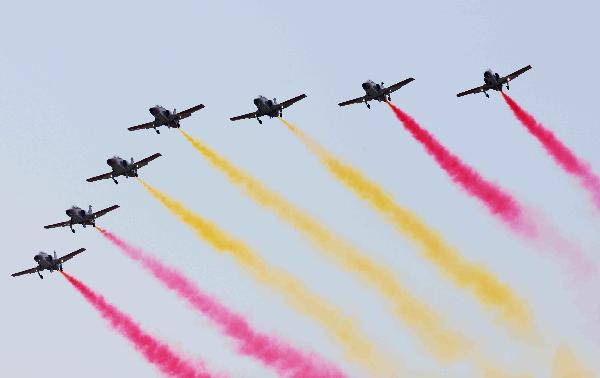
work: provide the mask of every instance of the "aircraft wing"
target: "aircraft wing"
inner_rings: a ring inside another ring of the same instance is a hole
[[[112,177],[112,172],[110,172],[104,174],[89,178],[85,181],[90,182],[92,182],[100,180],[107,179]]]
[[[75,256],[85,251],[87,249],[83,248],[81,248],[77,250],[59,258],[58,261],[61,264],[69,260]]]
[[[154,121],[146,123],[131,127],[128,128],[129,131],[132,131],[144,129],[154,128]]]
[[[485,85],[468,90],[457,94],[457,97],[461,97],[466,95],[478,93],[485,91],[486,91],[492,87],[487,84],[485,84]]]
[[[347,105],[361,103],[365,101],[366,97],[367,96],[363,96],[358,98],[357,98],[339,103],[338,105],[341,106],[345,106]]]
[[[104,215],[111,211],[112,211],[120,207],[119,205],[114,205],[109,207],[93,213],[93,218],[95,219]]]
[[[49,229],[59,227],[65,227],[69,225],[71,223],[68,221],[64,221],[66,222],[62,222],[49,225],[44,226],[45,229]]]
[[[15,277],[20,276],[26,274],[36,273],[37,271],[37,267],[33,268],[31,268],[23,271],[11,274],[12,277]]]
[[[392,85],[386,88],[386,93],[392,93],[396,91],[406,85],[415,80],[415,79],[411,77],[402,81]]]
[[[284,109],[301,100],[307,97],[305,94],[303,94],[290,99],[285,101],[277,105],[281,106],[280,107],[280,109]]]
[[[522,68],[510,74],[503,78],[503,82],[508,82],[514,79],[523,73],[527,71],[532,68],[531,65],[529,65],[527,66]]]
[[[248,113],[243,115],[237,116],[230,118],[231,121],[235,121],[245,119],[256,118],[257,116],[257,112],[251,112],[253,113]]]
[[[199,105],[193,107],[177,113],[177,115],[179,119],[183,119],[188,117],[192,115],[193,113],[202,109],[205,107],[203,104],[199,104]]]
[[[163,155],[159,154],[161,153],[156,153],[152,155],[134,163],[135,169],[142,167],[146,165],[151,161]]]

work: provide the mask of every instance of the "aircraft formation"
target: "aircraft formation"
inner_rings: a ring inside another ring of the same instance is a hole
[[[154,129],[156,133],[160,134],[159,127],[164,126],[168,128],[181,128],[180,121],[205,108],[202,103],[180,112],[171,111],[160,105],[156,105],[148,109],[150,113],[154,118],[152,121],[127,128],[131,131]],[[109,157],[106,162],[112,171],[86,179],[87,183],[107,179],[112,179],[114,183],[118,185],[117,177],[138,177],[138,170],[158,158],[162,156],[159,152],[135,162],[133,158],[129,161],[118,156]],[[259,94],[253,101],[256,111],[237,116],[231,117],[231,122],[246,119],[255,119],[262,125],[261,117],[268,116],[269,118],[282,117],[283,110],[306,98],[306,94],[301,94],[280,103],[275,98],[271,100]],[[386,87],[382,81],[379,85],[370,79],[361,84],[365,95],[337,104],[341,107],[353,104],[363,103],[370,109],[370,101],[386,102],[391,100],[391,94],[415,80],[411,77]],[[68,227],[75,234],[74,225],[91,226],[96,228],[96,219],[121,207],[116,204],[95,212],[90,204],[87,211],[75,205],[65,211],[68,220],[44,226],[45,229]],[[505,86],[509,91],[509,82],[532,68],[530,64],[518,70],[503,77],[491,70],[486,70],[483,75],[484,85],[458,93],[457,97],[483,92],[489,99],[487,91],[492,90],[501,92]],[[63,271],[62,264],[86,250],[81,248],[57,259],[56,252],[50,254],[43,252],[38,253],[33,257],[38,266],[12,274],[13,277],[35,273],[42,279],[41,271]]]
[[[277,118],[315,155],[333,176],[378,212],[404,236],[408,236],[423,249],[424,257],[446,274],[449,279],[460,286],[467,281],[476,299],[500,314],[505,325],[528,327],[526,307],[502,282],[484,268],[470,263],[459,254],[436,232],[411,211],[388,196],[383,188],[359,171],[345,165],[324,148],[282,117],[285,109],[306,98],[305,93],[281,102],[262,96],[253,99],[255,111],[231,117],[230,122],[254,118],[262,125],[264,117]],[[466,351],[454,341],[461,339],[442,322],[421,327],[412,325],[411,318],[427,319],[435,316],[435,312],[405,292],[402,284],[393,277],[394,272],[378,264],[301,209],[288,202],[191,136],[179,130],[192,146],[231,179],[233,185],[256,188],[246,194],[259,204],[274,211],[282,220],[290,223],[319,250],[334,258],[341,267],[367,281],[396,309],[403,308],[396,315],[403,323],[407,323],[428,349],[438,358],[447,352],[435,348],[448,340],[449,350],[457,346],[456,357]],[[344,377],[335,367],[332,374],[319,373],[329,369],[327,362],[312,363],[312,358],[271,336],[251,329],[243,315],[235,314],[202,291],[191,279],[96,224],[99,218],[120,208],[117,203],[95,212],[90,204],[87,209],[75,205],[65,210],[66,219],[47,225],[43,229],[68,228],[75,234],[75,225],[95,228],[108,240],[130,258],[137,261],[159,281],[224,330],[239,329],[245,332],[227,334],[245,348],[241,353],[259,360],[265,365],[277,370],[280,365],[288,366],[280,375],[298,377],[311,376]],[[137,179],[149,193],[185,224],[195,230],[198,237],[219,250],[226,244],[226,251],[265,284],[297,302],[302,312],[322,325],[346,350],[350,360],[363,363],[367,369],[379,369],[387,364],[351,320],[342,326],[337,322],[344,315],[286,273],[270,266],[247,245],[202,216],[189,210],[142,180]],[[472,197],[478,199],[497,217],[514,232],[527,238],[545,240],[543,233],[529,232],[537,227],[528,216],[525,207],[500,187],[488,181],[441,144],[412,118],[391,102],[391,94],[416,80],[410,77],[389,86],[369,80],[362,83],[364,95],[337,103],[340,107],[363,103],[370,110],[372,101],[383,102],[391,109],[402,124],[436,161],[447,174]],[[63,270],[63,264],[87,250],[81,248],[60,257],[56,252],[39,252],[33,256],[36,266],[13,273],[13,278],[36,273],[43,280],[42,273],[58,271],[106,318],[117,319],[113,324],[125,324],[126,330],[116,329],[139,349],[144,347],[139,339],[131,336],[144,332],[128,316],[106,302],[97,294]],[[483,73],[483,85],[458,93],[457,97],[478,93],[499,92],[519,120],[536,135],[548,135],[540,125],[505,93],[511,81],[532,68],[528,65],[502,77],[489,69]],[[150,156],[126,159],[115,155],[106,159],[109,169],[85,180],[89,183],[111,179],[117,185],[118,179],[139,178],[139,170],[160,157],[162,153],[155,153]],[[148,109],[154,120],[130,127],[128,131],[153,130],[159,135],[162,127],[179,129],[183,120],[206,107],[202,103],[179,112],[157,105]],[[169,376],[191,376],[177,354],[169,354],[165,344],[157,349],[162,356],[144,356]],[[587,182],[597,182],[597,206],[600,211],[600,179],[590,171],[570,169]],[[565,154],[565,147],[553,139],[542,142],[548,150],[556,150],[556,154]],[[580,261],[576,267],[589,265],[575,250],[569,258]],[[314,373],[298,375],[287,374],[307,368]],[[144,339],[158,346],[161,341],[148,335]],[[567,161],[578,166],[584,166],[570,154]],[[168,369],[173,366],[180,366],[181,374],[176,374]],[[501,299],[496,298],[499,291],[504,293]]]

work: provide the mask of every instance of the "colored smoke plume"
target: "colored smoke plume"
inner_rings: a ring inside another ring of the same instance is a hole
[[[389,268],[375,261],[348,241],[337,235],[307,213],[268,188],[258,180],[235,166],[200,141],[180,130],[185,137],[210,163],[227,176],[231,183],[242,189],[243,193],[260,205],[273,211],[279,218],[295,227],[318,250],[334,260],[343,270],[355,273],[391,304],[394,314],[416,334],[428,350],[441,360],[450,360],[463,357],[470,347],[469,342],[459,333],[452,329],[444,322],[442,314],[438,314],[419,298],[415,297],[402,285]]]
[[[387,102],[390,107],[404,126],[425,148],[447,174],[469,194],[483,202],[493,215],[498,217],[513,230],[534,244],[537,248],[545,253],[549,253],[568,263],[565,265],[567,272],[577,280],[588,279],[595,269],[592,264],[577,245],[563,237],[559,230],[548,222],[543,215],[534,212],[522,206],[509,194],[496,185],[484,179],[474,170],[463,162],[444,147],[427,131],[422,128],[414,119],[392,104]]]
[[[237,342],[237,349],[241,354],[255,358],[285,377],[302,378],[318,377],[341,378],[345,374],[314,355],[309,355],[297,350],[274,337],[255,331],[244,317],[231,311],[209,295],[201,291],[199,287],[174,268],[166,266],[156,258],[149,255],[141,249],[131,245],[114,234],[101,228],[97,227],[104,237],[116,246],[126,255],[139,263],[163,284],[191,305],[196,310],[208,318],[214,323],[228,336]]]
[[[516,117],[527,129],[543,146],[548,153],[561,168],[578,179],[580,183],[589,193],[596,208],[600,211],[600,177],[593,172],[589,165],[582,160],[549,130],[545,128],[531,115],[522,108],[510,97],[504,93],[501,93],[504,99]]]
[[[259,282],[271,288],[281,295],[295,310],[311,318],[324,327],[335,340],[344,348],[346,358],[352,361],[358,362],[370,370],[374,376],[390,374],[397,364],[389,360],[377,351],[375,347],[357,324],[334,305],[317,295],[311,292],[298,280],[283,270],[269,266],[255,251],[244,242],[237,239],[219,228],[216,224],[189,210],[181,203],[172,199],[140,179],[138,179],[147,191],[182,222],[190,227],[199,238],[207,242],[216,250],[230,255]]]
[[[435,266],[458,287],[471,291],[477,300],[487,309],[495,312],[500,319],[522,335],[529,335],[532,331],[531,316],[527,307],[507,285],[503,283],[483,266],[467,261],[458,250],[450,246],[439,233],[429,227],[419,216],[408,209],[401,206],[378,184],[353,167],[339,160],[314,140],[292,124],[282,119],[287,127],[311,152],[315,154],[332,175],[348,188],[358,197],[364,200],[375,210],[379,213],[402,235],[415,243],[420,251],[422,256]]]
[[[524,210],[511,195],[505,192],[496,185],[486,180],[470,167],[449,151],[432,135],[424,129],[411,117],[389,102],[386,102],[398,118],[415,139],[420,142],[446,173],[469,194],[481,200],[490,211],[513,229],[522,234],[530,236],[535,235],[535,227],[527,217]]]
[[[112,328],[123,336],[134,345],[134,346],[144,357],[149,362],[153,364],[165,375],[175,377],[192,377],[205,378],[212,377],[207,373],[202,371],[201,367],[180,356],[168,346],[142,330],[131,318],[106,301],[102,296],[96,293],[77,279],[64,272],[60,272],[76,290],[77,289],[83,296],[100,314],[109,323]]]

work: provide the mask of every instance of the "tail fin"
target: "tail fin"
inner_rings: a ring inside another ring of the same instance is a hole
[[[92,206],[93,205],[89,205],[88,214],[92,214],[93,213]]]
[[[56,266],[56,267],[58,270],[62,272],[63,270],[62,263],[61,263]],[[57,259],[57,255],[55,250],[53,254],[54,256],[54,260],[56,261]]]

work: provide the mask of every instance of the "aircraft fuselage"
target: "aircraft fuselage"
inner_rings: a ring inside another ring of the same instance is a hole
[[[259,96],[253,100],[254,103],[257,108],[258,113],[257,118],[262,116],[277,117],[281,115],[281,110],[277,103],[276,99],[270,100],[263,96]]]
[[[134,169],[133,158],[131,163],[126,160],[121,158],[118,156],[114,156],[110,158],[105,162],[112,168],[112,177],[114,178],[119,176],[132,177],[138,177],[137,169]]]
[[[40,252],[34,256],[34,259],[38,265],[37,270],[39,275],[41,276],[40,272],[46,270],[53,272],[54,270],[58,270],[62,271],[62,264],[59,263],[56,258],[51,255],[44,252]]]
[[[161,126],[165,126],[173,128],[179,128],[180,126],[178,118],[175,109],[173,112],[159,105],[157,105],[149,109],[149,111],[155,118],[155,127]]]
[[[362,88],[365,90],[367,98],[366,101],[375,100],[380,101],[386,101],[387,99],[384,93],[385,88],[383,85],[383,83],[379,84],[376,83],[371,80],[368,80],[362,84]]]
[[[73,206],[65,211],[66,215],[71,219],[69,220],[71,228],[73,224],[81,224],[85,227],[87,225],[95,226],[95,222],[93,217],[93,213],[90,206],[89,212],[87,212],[77,206]]]
[[[484,72],[484,80],[485,84],[490,86],[490,89],[498,91],[502,91],[503,87],[503,83],[501,82],[501,78],[498,73],[494,73],[493,71],[489,70],[488,70]]]

